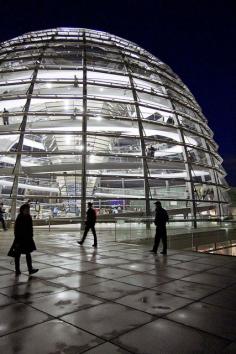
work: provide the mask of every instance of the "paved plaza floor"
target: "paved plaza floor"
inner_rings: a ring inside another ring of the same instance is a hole
[[[21,275],[16,278],[11,258],[6,256],[12,241],[12,231],[0,232],[0,354],[76,354],[80,353],[99,354],[131,353],[135,354],[196,353],[236,353],[236,257],[202,254],[182,251],[168,250],[168,256],[154,255],[148,252],[152,245],[139,245],[124,243],[117,243],[106,240],[106,231],[100,231],[98,236],[99,244],[97,249],[93,249],[91,237],[88,237],[82,247],[77,244],[79,233],[74,231],[68,232],[57,230],[50,233],[44,230],[34,232],[37,251],[32,254],[34,267],[40,271],[32,276],[28,275],[24,255],[21,261]]]

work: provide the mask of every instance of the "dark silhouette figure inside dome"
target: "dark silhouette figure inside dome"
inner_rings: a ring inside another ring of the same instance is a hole
[[[3,214],[5,213],[4,209],[3,208],[3,203],[0,203],[0,221],[2,224],[3,230],[5,231],[7,230]]]
[[[159,246],[160,240],[162,240],[163,248],[162,252],[161,253],[165,255],[167,254],[167,237],[166,224],[169,220],[169,217],[167,212],[164,208],[163,209],[160,201],[156,201],[158,202],[155,202],[156,206],[155,215],[155,220],[154,222],[156,226],[155,240],[154,242],[153,249],[149,252],[152,252],[156,254]]]
[[[74,87],[78,87],[79,85],[79,81],[76,75],[74,75]]]
[[[30,214],[30,206],[27,204],[23,204],[20,208],[20,212],[17,217],[15,222],[14,231],[14,240],[12,245],[7,255],[15,258],[15,275],[21,275],[20,266],[20,260],[21,254],[25,254],[27,263],[28,271],[30,275],[35,273],[39,270],[32,267],[31,251],[32,253],[36,248],[35,243],[33,239],[33,229],[32,218]]]
[[[3,124],[5,125],[9,125],[9,112],[5,107],[2,115],[3,119]]]
[[[156,149],[151,145],[148,149],[148,155],[147,153],[148,157],[154,157],[154,156]]]
[[[94,242],[93,247],[97,247],[97,239],[95,227],[96,219],[96,212],[93,208],[93,203],[89,202],[88,201],[88,206],[87,213],[86,211],[87,216],[85,224],[85,228],[83,236],[81,241],[77,241],[78,243],[78,244],[82,245],[84,242],[86,238],[88,231],[91,229],[92,232],[94,237]]]

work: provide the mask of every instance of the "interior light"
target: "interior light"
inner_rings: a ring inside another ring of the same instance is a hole
[[[71,142],[71,135],[67,135],[66,134],[65,139],[66,144],[70,144]]]
[[[52,83],[47,83],[46,86],[48,88],[52,88]]]
[[[68,109],[69,105],[69,101],[68,100],[64,100],[64,109]]]
[[[95,162],[96,158],[96,156],[94,155],[90,155],[89,160],[91,162]]]

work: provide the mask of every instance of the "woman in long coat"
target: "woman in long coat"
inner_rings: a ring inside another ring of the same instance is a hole
[[[21,254],[26,254],[26,260],[29,273],[30,274],[36,273],[39,270],[32,267],[31,251],[32,253],[36,248],[35,243],[33,239],[33,227],[32,218],[30,214],[30,208],[29,204],[23,204],[20,208],[20,212],[17,217],[15,222],[14,231],[14,235],[15,237],[12,245],[8,255],[15,258],[15,271],[16,275],[21,275],[20,268],[20,260]]]

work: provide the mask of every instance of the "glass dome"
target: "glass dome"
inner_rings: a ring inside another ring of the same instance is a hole
[[[108,218],[115,214],[135,216],[150,216],[153,209],[153,201],[158,199],[174,218],[190,218],[194,220],[213,217],[222,217],[228,213],[227,185],[224,179],[225,172],[221,165],[222,159],[217,152],[218,147],[213,138],[213,134],[195,98],[175,73],[164,63],[134,43],[104,32],[77,28],[58,28],[28,33],[0,44],[0,110],[1,114],[0,131],[0,188],[1,198],[9,208],[10,215],[13,220],[18,206],[27,200],[40,205],[40,210],[35,217],[43,218],[52,213],[59,217],[84,217],[87,202],[92,200],[100,216],[104,215]]]

